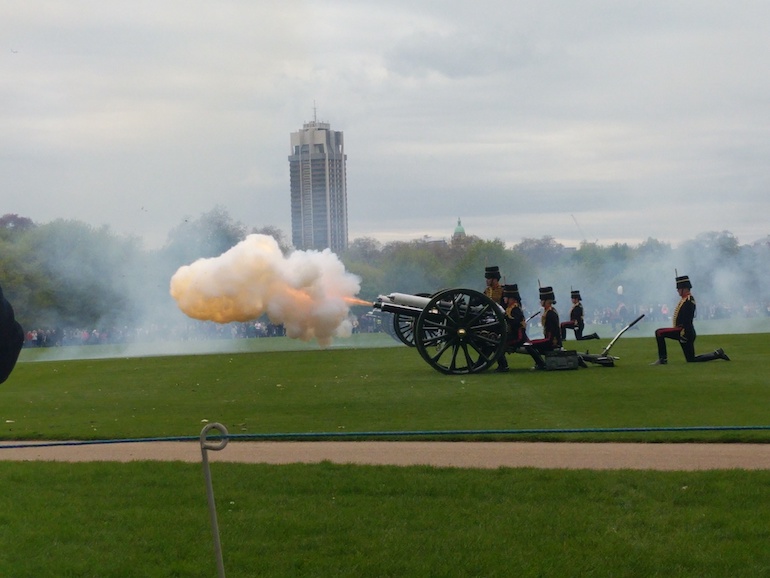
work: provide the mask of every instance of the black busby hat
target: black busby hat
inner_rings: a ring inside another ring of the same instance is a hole
[[[571,293],[571,299],[574,299],[581,300],[581,296],[579,290],[572,290]]]
[[[539,291],[540,293],[540,301],[550,300],[554,305],[556,302],[555,295],[552,287],[548,286],[549,287],[540,287]]]
[[[508,297],[513,298],[518,301],[522,301],[521,300],[517,284],[511,284],[509,285],[503,285],[503,297]]]
[[[485,278],[489,279],[494,278],[499,280],[501,277],[498,266],[489,266],[485,268]]]
[[[685,288],[689,289],[693,287],[688,276],[684,275],[685,276],[676,276],[676,288],[679,289]]]

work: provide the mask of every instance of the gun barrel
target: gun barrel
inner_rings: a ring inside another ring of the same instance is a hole
[[[384,312],[391,313],[407,317],[417,318],[421,313],[424,310],[421,308],[398,304],[387,301],[378,301],[373,304],[374,309],[378,309]]]
[[[421,296],[394,292],[387,295],[380,295],[378,298],[378,302],[384,303],[388,303],[413,307],[423,309],[427,306],[430,301],[430,298]]]
[[[409,294],[399,293],[391,293],[387,295],[380,295],[377,300],[373,305],[374,308],[384,311],[412,317],[418,317],[421,312],[426,309],[432,298]],[[436,303],[437,309],[444,310],[452,309],[453,305],[452,301],[442,301]],[[473,312],[481,310],[483,306],[479,305],[474,305],[469,310]],[[466,305],[461,303],[458,308],[462,312],[466,312]],[[504,311],[500,304],[494,303],[497,308]]]

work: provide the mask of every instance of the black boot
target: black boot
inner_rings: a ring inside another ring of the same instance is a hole
[[[500,373],[509,371],[508,362],[507,364],[507,359],[504,352],[498,360],[498,364],[495,370],[495,371]]]
[[[538,350],[532,346],[527,346],[526,349],[535,362],[536,366],[532,369],[544,370],[546,366],[544,361]]]
[[[698,355],[693,359],[688,361],[701,362],[714,361],[712,360],[722,359],[730,362],[730,358],[725,354],[724,350],[720,348],[711,353],[702,354]]]
[[[726,361],[730,361],[730,359],[721,347],[714,352],[714,353],[717,357]]]

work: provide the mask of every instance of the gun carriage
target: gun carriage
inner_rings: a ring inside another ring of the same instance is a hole
[[[450,374],[461,374],[481,372],[491,366],[505,351],[507,324],[502,307],[480,292],[468,289],[451,289],[441,291],[431,296],[394,293],[379,297],[372,307],[393,314],[393,331],[398,339],[407,345],[415,347],[426,362],[440,372]]]
[[[482,372],[496,363],[502,355],[524,350],[507,349],[508,326],[503,308],[484,294],[471,289],[447,289],[431,295],[395,293],[380,296],[373,304],[373,309],[392,314],[391,334],[407,346],[415,347],[423,359],[437,371],[447,374],[465,374]],[[641,315],[617,334],[607,347],[599,354],[575,353],[584,367],[586,362],[611,368],[618,358],[609,355],[609,350],[621,335],[645,316]]]

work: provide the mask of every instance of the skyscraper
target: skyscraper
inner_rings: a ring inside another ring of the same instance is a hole
[[[331,130],[329,124],[315,120],[304,123],[302,130],[291,133],[291,146],[292,154],[288,157],[290,168],[292,243],[296,249],[306,250],[310,249],[319,250],[329,248],[336,253],[347,249],[348,239],[346,169],[343,133]]]

